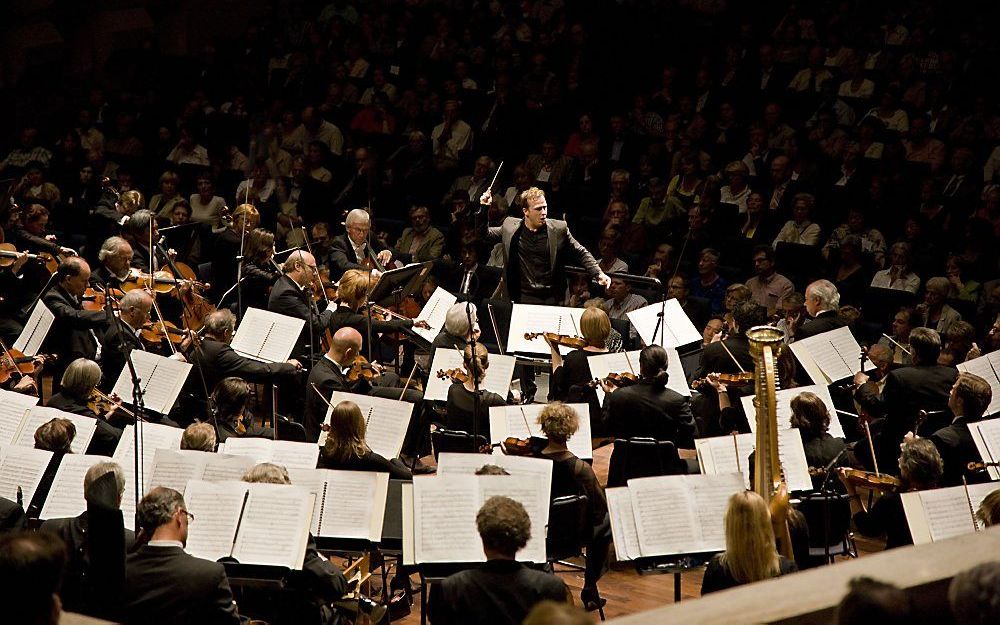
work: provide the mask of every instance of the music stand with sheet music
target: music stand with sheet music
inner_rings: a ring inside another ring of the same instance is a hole
[[[433,267],[433,260],[422,263],[409,265],[383,273],[369,295],[368,300],[380,306],[388,308],[393,305],[398,305],[405,296],[419,292],[423,282]]]

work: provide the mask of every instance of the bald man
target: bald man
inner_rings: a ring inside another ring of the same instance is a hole
[[[362,336],[355,328],[343,327],[335,333],[329,350],[317,362],[309,373],[303,423],[308,441],[318,441],[320,433],[320,426],[324,422],[328,407],[327,403],[334,391],[355,392],[354,387],[347,379],[347,374],[357,356],[361,354]]]
[[[314,300],[311,286],[317,276],[316,261],[312,254],[302,251],[296,251],[289,255],[282,268],[283,274],[273,286],[268,299],[268,310],[280,314],[303,319],[306,323],[292,352],[292,357],[304,363],[310,362],[310,356],[317,356],[322,352],[321,339],[329,326],[332,310],[319,310]]]
[[[392,260],[392,252],[373,236],[369,236],[371,228],[371,223],[369,215],[365,210],[355,209],[349,212],[345,221],[346,232],[332,239],[330,255],[331,265],[330,270],[332,279],[337,280],[349,269],[362,269],[362,263],[373,253],[380,263],[385,265]]]
[[[91,272],[89,264],[81,257],[71,257],[61,262],[54,278],[55,286],[46,293],[42,300],[56,318],[43,344],[42,352],[57,355],[59,359],[51,366],[46,366],[46,373],[53,373],[56,387],[69,362],[81,357],[96,361],[99,343],[97,332],[101,332],[107,325],[107,318],[104,311],[86,311],[82,309],[82,298],[90,280]]]

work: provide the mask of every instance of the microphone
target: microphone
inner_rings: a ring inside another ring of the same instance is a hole
[[[831,470],[842,457],[848,451],[849,447],[845,446],[826,466],[824,470],[825,474],[824,480],[819,491],[821,494],[826,492],[827,485],[832,474]]]

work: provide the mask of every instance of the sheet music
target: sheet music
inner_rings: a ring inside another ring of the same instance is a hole
[[[538,417],[545,404],[529,404],[527,405],[499,406],[490,407],[489,411],[491,443],[500,443],[508,437],[523,439],[532,436],[546,438],[537,422]],[[593,453],[591,428],[588,404],[567,404],[576,411],[579,417],[579,429],[567,442],[567,449],[581,459],[593,459]]]
[[[809,491],[813,489],[813,484],[808,469],[808,462],[805,455],[801,437],[801,431],[795,428],[778,430],[778,455],[785,481],[789,491]]]
[[[699,475],[665,476],[629,480],[628,485],[641,555],[649,556],[725,550],[723,518],[730,495],[745,490],[739,474],[729,473],[721,475]]]
[[[988,382],[993,392],[990,403],[984,415],[992,415],[1000,411],[1000,379],[998,375],[1000,371],[1000,351],[996,351],[956,365],[957,369],[961,372],[971,373],[979,376]]]
[[[630,492],[627,487],[605,489],[612,529],[613,541],[616,554],[619,560],[631,560],[641,557],[631,499]]]
[[[53,455],[51,451],[9,446],[5,446],[2,451],[3,456],[0,462],[0,496],[16,502],[16,495],[17,487],[21,487],[25,508],[30,503],[42,477]]]
[[[90,417],[66,412],[53,408],[38,406],[31,407],[23,418],[21,428],[13,442],[14,446],[29,447],[34,447],[34,435],[37,429],[52,419],[57,418],[70,420],[76,428],[76,434],[71,444],[71,451],[75,454],[84,454],[88,448],[97,428],[97,420]]]
[[[531,521],[531,536],[526,545],[517,554],[517,560],[541,563],[546,561],[546,553],[545,542],[550,502],[550,487],[549,482],[534,475],[513,475],[506,476],[478,476],[480,493],[480,498],[477,510],[492,496],[505,496],[521,503],[525,508]],[[538,460],[527,458],[519,458],[519,460]],[[551,462],[543,461],[548,463],[551,472]],[[552,530],[559,531],[559,527]]]
[[[280,465],[285,467],[310,468],[316,468],[319,452],[319,446],[311,443],[288,441],[278,441],[262,438],[250,438],[232,437],[226,440],[225,452],[232,455],[252,457],[257,463],[268,462]]]
[[[173,489],[183,494],[188,482],[192,480],[202,480],[208,453],[194,450],[177,450],[159,449],[154,451],[154,458],[151,471],[147,482],[148,490],[159,486]]]
[[[826,406],[830,416],[829,432],[832,436],[844,438],[844,432],[830,394],[827,384],[823,383],[786,389],[777,390],[775,394],[776,400],[777,425],[779,429],[791,429],[791,400],[802,392],[812,392],[821,398]],[[756,410],[753,405],[753,396],[740,397],[744,411],[748,418],[749,426],[752,432],[756,433]]]
[[[84,488],[84,479],[88,470],[97,463],[111,461],[107,456],[87,455],[73,453],[64,455],[61,460],[54,479],[39,516],[40,519],[47,519],[76,517],[87,509]]]
[[[230,344],[233,350],[247,357],[267,362],[284,362],[288,359],[305,324],[305,320],[252,307],[247,309]]]
[[[442,379],[437,377],[437,372],[441,370],[460,369],[464,371],[464,364],[462,354],[459,350],[447,348],[437,348],[435,352],[435,356],[431,367],[427,386],[424,393],[424,400],[447,401],[448,390],[453,383],[451,379],[447,378]],[[516,357],[489,353],[489,367],[480,387],[507,398],[516,362]]]
[[[816,384],[829,384],[839,380],[851,377],[859,370],[861,349],[847,326],[795,341],[789,345],[797,359]],[[866,358],[864,364],[865,372],[874,369],[873,363]]]
[[[999,486],[994,483],[968,485],[968,499],[963,485],[902,494],[902,502],[914,544],[923,544],[975,532],[977,528],[973,518],[972,510],[976,510],[987,495]]]
[[[329,424],[333,407],[343,401],[352,401],[359,406],[366,420],[366,443],[376,453],[390,460],[399,455],[414,407],[412,403],[384,398],[341,392],[333,392],[324,422]],[[324,445],[326,438],[326,432],[322,432],[318,446]]]
[[[513,306],[506,350],[509,354],[515,352],[549,355],[550,351],[549,345],[541,336],[529,341],[524,338],[524,333],[549,332],[572,336],[582,336],[579,330],[583,309],[557,306],[515,304]],[[560,346],[560,352],[565,354],[572,350]]]
[[[233,557],[243,564],[282,566],[295,570],[302,570],[308,539],[310,515],[313,507],[314,496],[306,489],[293,486],[269,484],[249,484],[249,495],[233,551]]]
[[[735,436],[735,443],[732,435],[704,438],[694,440],[700,467],[703,474],[710,475],[717,475],[729,473],[738,473],[742,476],[745,488],[751,488],[749,477],[748,459],[755,447],[754,434],[744,433]]]
[[[257,463],[251,457],[223,454],[202,452],[208,457],[201,479],[205,481],[215,482],[228,481],[239,481],[245,473]]]
[[[502,467],[512,476],[527,477],[541,481],[544,485],[547,492],[551,489],[552,470],[553,464],[551,460],[540,458],[516,456],[501,454],[489,455],[470,453],[441,452],[438,459],[437,475],[452,475],[457,474],[474,475],[483,465],[494,465]]]
[[[167,414],[174,404],[192,367],[190,363],[183,362],[141,350],[133,350],[131,356],[142,387],[144,405],[146,409],[162,414]],[[112,392],[130,403],[133,396],[133,384],[127,362],[122,370]]]
[[[122,468],[126,478],[126,490],[122,500],[122,509],[126,527],[133,529],[135,510],[135,457],[134,448],[135,436],[134,425],[130,424],[125,426],[113,457]],[[148,489],[144,487],[148,482],[156,449],[179,449],[183,431],[179,428],[153,423],[142,423],[140,428],[142,440],[143,495]]]
[[[42,345],[55,319],[54,315],[40,298],[32,310],[30,316],[21,333],[12,345],[12,349],[20,351],[25,355],[32,357],[37,356]]]
[[[318,496],[313,509],[313,531],[316,536],[365,539],[378,542],[381,538],[389,475],[385,473],[354,471],[290,469],[290,475],[293,485],[302,485]],[[317,487],[325,484],[325,501],[322,488]]]
[[[189,524],[187,543],[185,549],[191,555],[213,561],[230,556],[233,548],[233,544],[248,484],[228,482],[215,483],[192,479],[187,485],[184,495],[185,503],[189,512],[195,515],[195,521]]]
[[[412,328],[413,332],[430,342],[439,334],[444,325],[448,311],[457,301],[456,296],[438,286],[421,310],[417,319],[425,321],[430,325],[430,329]]]
[[[479,483],[476,476],[452,475],[448,476],[415,476],[413,482],[413,549],[414,561],[418,563],[451,562],[480,562],[486,560],[475,524],[475,517],[479,508]]]
[[[0,445],[12,444],[17,435],[27,410],[35,406],[40,401],[38,397],[31,396],[0,389]]]
[[[611,373],[629,372],[639,376],[639,355],[642,350],[633,350],[635,351],[611,353],[591,356],[587,359],[593,378],[605,378]],[[665,348],[668,359],[668,371],[669,375],[667,387],[684,396],[690,397],[691,391],[688,385],[679,354],[675,348]],[[603,405],[603,390],[598,388],[598,395]]]
[[[1000,418],[974,422],[968,424],[969,429],[983,462],[1000,462]],[[996,467],[986,467],[991,480],[1000,480],[1000,469]]]
[[[666,348],[675,348],[697,342],[701,342],[703,338],[700,331],[693,324],[676,299],[669,299],[665,303],[657,302],[637,310],[625,313],[645,345],[658,344]],[[665,324],[658,324],[659,316],[663,311]],[[656,335],[654,342],[654,331]]]

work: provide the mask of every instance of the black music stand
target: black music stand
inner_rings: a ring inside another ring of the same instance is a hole
[[[676,555],[645,557],[634,560],[636,570],[639,575],[657,575],[672,574],[674,578],[674,602],[678,604],[681,600],[681,578],[682,574],[696,571],[704,568],[716,552],[705,552],[701,553],[681,554]]]
[[[418,293],[426,277],[430,272],[433,266],[433,260],[424,263],[411,265],[383,273],[369,295],[369,300],[383,307],[387,307],[400,304],[405,296]]]

